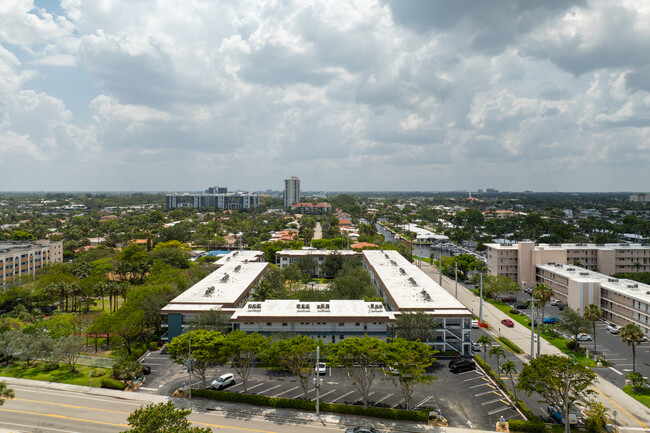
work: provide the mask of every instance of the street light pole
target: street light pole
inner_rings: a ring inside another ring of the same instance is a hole
[[[187,362],[188,368],[188,392],[189,390],[188,398],[190,410],[191,410],[191,357],[191,330],[188,330],[189,343],[188,346],[188,358]]]
[[[316,372],[316,381],[315,379],[316,385],[316,415],[319,416],[319,401],[320,395],[319,391],[320,387],[320,379],[319,362],[320,350],[320,346],[317,346],[316,357],[316,366],[315,370]]]
[[[480,296],[479,315],[479,322],[483,324],[483,275],[481,272],[480,277]]]
[[[534,298],[530,300],[531,304],[531,353],[530,357],[532,360],[535,356],[535,348],[534,343],[535,345],[534,334],[535,310],[535,306],[534,304],[535,300]],[[538,340],[538,344],[539,346],[539,342]]]
[[[455,296],[457,300],[458,298],[458,287],[457,270],[457,262],[455,262]]]
[[[565,429],[565,433],[570,433],[569,407],[569,400],[568,396],[569,388],[569,379],[568,381],[569,373],[569,362],[573,358],[574,365],[577,361],[574,355],[571,353],[571,357],[567,357],[567,364],[565,381],[566,383],[565,388],[564,403]]]

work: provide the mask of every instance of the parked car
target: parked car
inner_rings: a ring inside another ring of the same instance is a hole
[[[563,304],[563,302],[557,299],[553,298],[550,301],[550,305],[557,306],[561,304]]]
[[[344,431],[347,433],[381,433],[373,427],[371,426],[357,426],[359,427],[349,428]]]
[[[500,322],[504,325],[508,327],[514,327],[514,322],[510,319],[504,319]]]
[[[471,322],[471,327],[474,328],[479,328],[479,321],[477,319],[473,319]]]
[[[517,304],[515,306],[516,309],[520,310],[527,309],[528,307],[528,305],[524,302],[517,302]]]
[[[210,387],[211,389],[220,390],[232,385],[236,384],[235,383],[234,375],[231,373],[227,373],[222,375],[218,378],[212,382]]]
[[[327,368],[326,363],[320,361],[315,369],[315,372],[319,375],[325,375],[327,371]]]
[[[449,363],[449,367],[452,372],[457,373],[465,371],[468,371],[476,369],[476,365],[472,358],[466,358],[460,357],[454,359]]]
[[[606,329],[613,334],[619,334],[622,327],[618,325],[614,324],[608,324],[607,328]]]
[[[148,365],[144,365],[142,369],[142,373],[145,375],[149,375],[151,372],[151,367]]]
[[[495,299],[502,301],[500,302],[509,303],[515,303],[518,301],[517,300],[516,296],[512,295],[501,295],[503,296],[499,296]]]
[[[592,338],[590,334],[584,333],[579,333],[577,336],[577,340],[580,341],[592,341]]]
[[[558,322],[560,318],[556,317],[545,317],[542,323],[545,324],[554,324]]]
[[[478,343],[474,342],[473,344],[472,342],[472,350],[476,352],[478,352],[482,350],[482,345]]]

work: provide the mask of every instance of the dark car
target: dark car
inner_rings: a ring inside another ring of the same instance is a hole
[[[517,300],[516,296],[512,295],[503,295],[496,298],[499,300],[505,303],[516,303],[517,301]]]
[[[350,428],[346,429],[346,433],[381,433],[373,427],[371,426],[357,426],[359,427]]]
[[[145,375],[149,375],[151,372],[151,367],[148,365],[144,365],[142,369],[142,373]]]
[[[459,373],[464,371],[468,371],[476,369],[476,365],[472,358],[456,358],[449,362],[449,367],[451,371],[455,373]]]
[[[527,303],[523,302],[518,302],[515,306],[516,309],[520,310],[527,309],[528,307]]]

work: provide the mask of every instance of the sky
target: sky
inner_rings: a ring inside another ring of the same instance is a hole
[[[289,176],[299,176],[303,191],[429,191],[495,189],[510,191],[650,191],[650,2],[643,0],[448,1],[438,0],[242,0],[234,1],[158,0],[4,0],[0,2],[0,191],[197,191],[216,184],[242,190],[280,190]]]

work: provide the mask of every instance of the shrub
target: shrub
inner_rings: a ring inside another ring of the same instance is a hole
[[[511,350],[516,353],[523,353],[523,350],[517,346],[517,345],[507,338],[505,337],[498,337],[498,340],[508,347]]]
[[[120,380],[131,380],[141,374],[143,367],[141,364],[136,361],[130,360],[123,360],[116,363],[113,367],[113,378]]]
[[[576,348],[577,343],[576,342],[571,340],[572,341],[568,341],[565,345],[567,349],[571,350],[575,350]]]
[[[112,378],[107,376],[106,376],[102,378],[101,385],[102,388],[115,389],[120,390],[124,390],[127,386],[127,384],[118,380]]]
[[[98,368],[92,370],[92,376],[95,377],[101,377],[105,375],[106,374],[105,370]]]
[[[512,431],[524,432],[533,433],[546,433],[546,426],[540,419],[526,421],[522,420],[515,419],[508,421],[509,425],[509,430]]]
[[[510,312],[510,314],[517,315],[521,314],[520,313],[520,311],[515,309],[511,309]]]
[[[48,372],[56,370],[60,367],[58,363],[54,362],[49,362],[45,363],[43,367],[42,367],[44,371]]]
[[[158,350],[159,346],[159,345],[157,341],[153,341],[148,344],[148,348],[151,352],[152,351]]]

